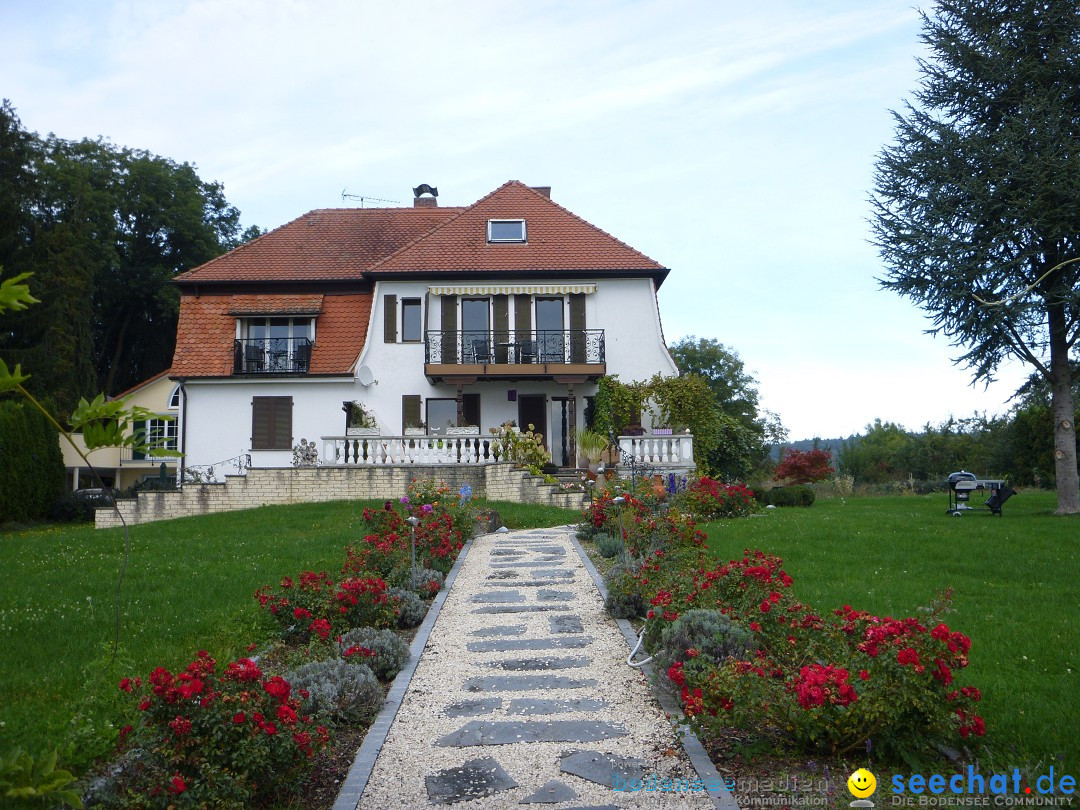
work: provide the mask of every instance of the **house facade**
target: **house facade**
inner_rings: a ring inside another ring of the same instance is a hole
[[[105,484],[124,491],[136,484],[148,484],[154,486],[175,486],[178,462],[179,437],[180,385],[169,378],[170,371],[166,370],[113,397],[117,399],[126,398],[130,406],[137,406],[152,412],[152,417],[134,422],[129,433],[137,432],[141,434],[146,445],[157,448],[162,453],[153,455],[128,447],[109,447],[88,451],[81,433],[72,434],[72,440],[87,457]],[[82,458],[72,447],[65,437],[60,436],[60,445],[65,465],[67,487],[72,490],[98,487],[97,480]]]
[[[411,208],[315,210],[175,279],[182,298],[172,374],[179,393],[178,436],[186,467],[228,471],[232,462],[259,467],[288,467],[301,438],[314,444],[321,464],[480,463],[494,459],[489,430],[509,421],[536,428],[557,466],[575,466],[574,432],[588,423],[598,380],[607,373],[631,381],[678,373],[663,340],[656,293],[669,270],[553,202],[549,190],[511,181],[468,207],[440,207],[434,196],[418,196]],[[367,429],[355,429],[363,412]]]

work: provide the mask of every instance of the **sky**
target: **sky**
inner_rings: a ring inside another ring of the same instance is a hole
[[[417,0],[0,0],[0,95],[11,100],[27,130],[73,139],[96,136],[195,165],[204,180],[220,182],[246,225],[274,228],[318,207],[411,203],[413,185],[438,186],[442,205],[468,205],[508,180],[553,187],[552,199],[672,269],[658,296],[668,343],[690,336],[712,338],[737,352],[756,381],[762,406],[779,415],[792,439],[846,437],[880,418],[913,429],[954,417],[1003,413],[1028,368],[1006,363],[988,389],[950,361],[964,350],[923,332],[932,325],[918,307],[878,286],[886,270],[869,238],[870,197],[875,159],[893,137],[893,115],[917,89],[920,19],[914,0],[569,0],[421,2]]]

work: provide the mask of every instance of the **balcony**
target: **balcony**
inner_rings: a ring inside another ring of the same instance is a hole
[[[286,374],[306,374],[309,369],[313,344],[309,338],[258,338],[234,340],[234,374],[257,375]]]
[[[581,381],[594,380],[606,374],[605,330],[594,330],[478,332],[449,330],[429,331],[425,335],[425,373],[432,382],[470,381],[474,379],[509,380],[576,378]]]

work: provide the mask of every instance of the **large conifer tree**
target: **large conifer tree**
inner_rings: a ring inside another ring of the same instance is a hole
[[[873,200],[875,240],[888,267],[883,286],[915,301],[931,315],[933,328],[964,351],[957,360],[971,367],[977,380],[989,380],[1001,362],[1011,356],[1032,365],[1051,385],[1053,420],[1058,513],[1080,513],[1070,355],[1080,333],[1080,6],[1073,0],[938,0],[934,14],[924,14],[922,39],[931,52],[921,63],[922,82],[904,111],[896,114],[896,141],[879,155]]]

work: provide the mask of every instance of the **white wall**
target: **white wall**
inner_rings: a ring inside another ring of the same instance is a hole
[[[308,378],[187,381],[186,448],[188,466],[213,464],[249,452],[255,467],[290,466],[291,451],[251,451],[251,396],[293,396],[293,444],[304,438],[318,442],[319,437],[344,434],[343,401],[359,400],[374,414],[383,435],[401,435],[402,395],[452,399],[457,395],[454,385],[431,385],[424,374],[424,343],[384,343],[384,295],[392,294],[401,298],[422,298],[424,329],[439,329],[440,299],[427,293],[427,282],[377,282],[368,334],[359,363],[371,369],[375,381],[365,386],[354,380]],[[596,282],[597,291],[586,296],[586,328],[605,330],[607,370],[625,382],[648,379],[656,373],[673,376],[678,371],[663,343],[653,283],[650,279],[578,280]],[[464,390],[481,395],[481,432],[518,418],[518,403],[507,399],[507,389],[515,389],[519,395],[544,394],[549,398],[566,396],[566,386],[551,381],[479,382]],[[577,425],[584,425],[585,397],[595,395],[596,383],[575,385]],[[572,280],[537,277],[532,283],[565,283]],[[537,429],[550,438],[552,429],[550,420]],[[400,309],[397,319],[400,339]]]

